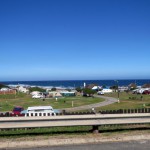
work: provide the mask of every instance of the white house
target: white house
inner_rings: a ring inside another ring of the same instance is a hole
[[[93,86],[92,90],[98,90],[103,88],[100,86]]]
[[[9,88],[1,88],[0,91],[9,91]]]
[[[19,92],[28,93],[30,91],[28,89],[22,86],[19,86],[18,89]]]
[[[34,91],[30,93],[32,96],[35,95],[40,95],[41,92],[37,91]]]
[[[61,92],[54,91],[48,92],[49,94],[49,96],[54,97],[61,97],[63,96],[59,93]]]

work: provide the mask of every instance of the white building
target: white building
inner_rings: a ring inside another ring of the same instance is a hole
[[[61,92],[55,91],[50,91],[52,92],[48,92],[50,97],[61,97],[63,96],[59,93]]]
[[[93,86],[92,90],[98,90],[103,88],[100,86]]]
[[[35,95],[40,95],[41,92],[37,91],[34,91],[30,93],[32,96]]]
[[[22,86],[19,86],[18,89],[19,92],[28,93],[30,91],[28,89]]]
[[[1,88],[0,91],[9,91],[9,88]]]

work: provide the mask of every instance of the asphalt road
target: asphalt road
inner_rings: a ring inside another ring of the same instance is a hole
[[[105,101],[98,103],[87,105],[77,107],[69,108],[65,108],[62,110],[70,111],[74,111],[85,110],[99,107],[108,105],[119,101],[118,100],[117,98],[103,96],[99,95],[95,95],[95,97],[97,97],[105,99]]]
[[[120,142],[106,143],[94,144],[78,145],[61,146],[49,147],[41,147],[37,148],[21,149],[19,147],[19,150],[93,150],[91,149],[96,150],[149,150],[150,148],[150,140],[141,140],[143,141],[138,141],[124,142]],[[15,149],[14,149],[12,150],[17,150]]]

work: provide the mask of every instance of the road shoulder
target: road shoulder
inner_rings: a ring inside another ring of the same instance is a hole
[[[118,142],[135,141],[150,140],[150,132],[148,129],[148,132],[142,132],[138,131],[138,132],[127,133],[109,134],[107,135],[106,133],[105,135],[100,133],[98,134],[77,135],[68,135],[52,136],[48,136],[42,137],[40,136],[24,138],[14,138],[2,139],[1,137],[0,144],[0,149],[4,149],[13,148],[17,149],[24,148],[40,147],[53,146],[70,145],[81,144],[100,143],[109,142],[107,143],[114,142]]]

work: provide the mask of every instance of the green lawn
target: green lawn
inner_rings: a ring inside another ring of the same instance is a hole
[[[116,103],[109,105],[98,108],[96,109],[99,110],[111,110],[126,109],[131,109],[146,108],[150,108],[150,95],[145,95],[135,94],[123,92],[119,93],[119,95],[120,103]],[[118,98],[118,93],[113,93],[109,94],[105,94],[105,96],[113,97]],[[141,96],[143,96],[142,100],[141,97]]]
[[[77,96],[75,97],[70,97],[58,98],[57,102],[55,98],[44,99],[46,100],[44,101],[41,99],[33,99],[32,100],[31,95],[27,95],[22,93],[20,93],[16,95],[0,95],[0,112],[3,111],[10,111],[14,108],[12,107],[19,105],[19,106],[23,106],[25,109],[30,106],[50,105],[55,109],[69,108],[72,107],[72,100],[74,104],[74,107],[91,104],[101,102],[103,101],[103,99],[97,98]],[[141,95],[134,94],[122,92],[119,95],[120,103],[116,103],[98,108],[96,108],[97,111],[102,110],[109,110],[128,109],[146,108],[150,108],[150,95],[142,95],[143,97],[142,101],[141,99]],[[110,94],[105,94],[105,96],[116,97],[116,98],[118,97],[118,93],[112,93]]]
[[[21,95],[15,95],[17,96],[12,95],[8,95],[4,98],[5,97],[0,97],[0,111],[10,111],[12,110],[14,106],[23,106],[25,109],[30,106],[45,106],[50,105],[55,109],[59,109],[72,107],[72,102],[73,100],[74,107],[85,105],[96,103],[98,103],[103,101],[105,100],[100,98],[84,97],[80,96],[72,97],[67,97],[59,98],[58,97],[57,102],[55,98],[44,99],[46,100],[44,101],[41,99],[33,99],[32,100],[31,95],[19,94]]]

